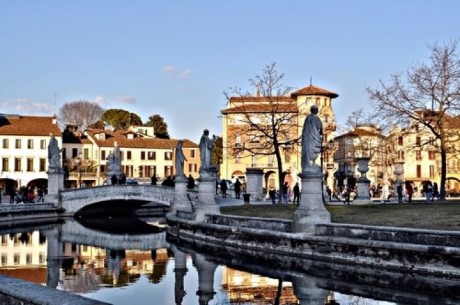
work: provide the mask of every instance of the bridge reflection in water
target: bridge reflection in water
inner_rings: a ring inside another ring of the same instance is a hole
[[[21,265],[20,257],[16,260],[14,245],[22,246],[22,252],[27,252],[25,246],[34,244],[26,240],[22,245],[20,239],[40,235],[40,246],[45,248],[34,252],[46,251],[46,277],[36,282],[52,287],[76,293],[116,305],[133,304],[180,304],[184,305],[205,304],[288,304],[316,305],[351,304],[460,304],[459,280],[449,279],[414,277],[409,274],[394,274],[377,270],[358,269],[331,263],[318,262],[258,253],[249,253],[236,249],[222,249],[218,245],[200,248],[195,245],[177,244],[168,240],[161,219],[133,219],[117,221],[86,220],[79,222],[74,220],[25,228],[1,229],[2,241],[0,250],[2,257],[1,274]],[[23,267],[31,275],[38,270],[37,265],[30,264]],[[10,252],[13,256],[12,267],[8,266]]]

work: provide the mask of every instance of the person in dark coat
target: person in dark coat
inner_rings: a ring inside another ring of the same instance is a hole
[[[412,202],[412,198],[414,191],[412,183],[406,181],[406,191],[408,198],[408,204],[411,204]]]
[[[187,188],[191,190],[194,189],[195,185],[195,181],[191,174],[190,174],[188,178],[187,179]]]
[[[300,189],[298,181],[294,186],[293,189],[294,198],[293,199],[293,204],[296,204],[296,201],[298,206],[300,203]]]
[[[401,183],[398,183],[397,188],[398,203],[401,204],[403,203],[403,188]]]
[[[272,204],[276,204],[276,190],[273,188],[271,188],[269,192],[269,197],[271,198],[272,202]]]
[[[225,180],[223,179],[222,179],[220,184],[222,197],[225,198],[226,198],[227,194],[226,195],[227,188],[227,184]]]
[[[236,199],[240,199],[241,187],[242,185],[238,178],[237,178],[234,184],[234,188],[235,194]]]

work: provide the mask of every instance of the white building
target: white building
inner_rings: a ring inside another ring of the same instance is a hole
[[[3,190],[5,194],[9,194],[14,190],[24,187],[37,187],[46,186],[48,177],[46,172],[48,167],[48,145],[51,133],[57,139],[59,147],[62,147],[62,139],[61,132],[56,122],[56,116],[28,116],[4,114],[0,114],[0,156],[1,160],[0,167],[0,186]]]

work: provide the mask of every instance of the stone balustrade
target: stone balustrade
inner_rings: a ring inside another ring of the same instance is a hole
[[[86,206],[99,202],[117,200],[126,200],[128,205],[130,201],[136,200],[139,201],[154,202],[160,204],[169,206],[174,197],[175,188],[171,187],[168,187],[144,184],[146,185],[110,185],[88,188],[64,190],[59,193],[61,207],[65,210],[65,215],[72,215]],[[188,190],[187,193],[189,200],[193,203],[197,202],[198,198],[197,190]]]

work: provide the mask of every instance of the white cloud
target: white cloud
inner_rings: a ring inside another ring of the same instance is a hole
[[[106,97],[101,95],[97,95],[92,101],[96,103],[102,107],[112,107],[113,105],[122,104],[132,104],[136,103],[136,98],[132,96],[128,96],[110,97]]]
[[[49,115],[55,113],[55,109],[54,105],[46,102],[33,101],[27,98],[16,98],[11,100],[7,100],[0,102],[0,106],[2,110],[2,113],[6,113],[28,115]]]
[[[187,68],[183,70],[181,74],[182,78],[184,79],[188,78],[192,71],[191,69]]]
[[[175,81],[176,80],[182,80],[187,79],[190,75],[192,71],[191,69],[187,68],[180,70],[177,67],[173,66],[167,66],[163,68],[163,71],[166,75],[167,80]]]
[[[117,101],[118,102],[124,104],[132,104],[136,103],[136,99],[134,97],[130,96],[122,96],[124,97],[120,97],[116,99]]]
[[[99,95],[97,95],[93,101],[95,103],[101,106],[105,104],[106,102],[107,104],[107,100],[106,97]]]

